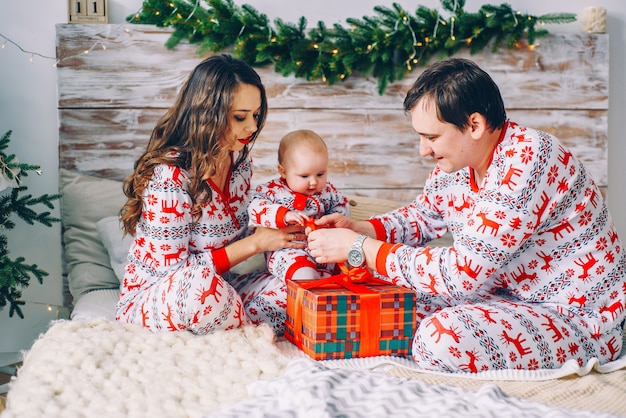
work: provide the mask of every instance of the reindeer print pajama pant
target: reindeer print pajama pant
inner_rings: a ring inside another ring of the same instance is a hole
[[[587,170],[558,139],[546,133],[523,127],[508,121],[482,183],[477,184],[470,168],[446,174],[436,166],[427,181],[423,192],[408,206],[371,219],[379,239],[386,241],[377,256],[377,272],[394,282],[413,289],[418,299],[418,325],[413,344],[413,357],[423,368],[442,371],[478,371],[498,369],[558,369],[565,361],[572,360],[582,366],[594,358],[602,364],[617,358],[622,348],[622,333],[626,312],[626,255],[599,190]],[[455,240],[452,247],[427,247],[425,243],[442,235],[447,229]]]

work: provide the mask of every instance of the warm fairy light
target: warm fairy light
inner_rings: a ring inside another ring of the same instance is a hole
[[[0,34],[0,38],[4,38],[4,42],[0,45],[0,49],[5,49],[8,43],[12,44],[16,47],[22,52],[29,55],[29,62],[33,62],[35,57],[35,56],[54,61],[51,67],[58,67],[58,65],[61,61],[72,58],[78,56],[78,55],[68,56],[61,59],[57,59],[56,57],[49,56],[36,52],[26,50],[18,44],[1,33]],[[102,50],[107,51],[107,46],[101,41],[97,41],[88,49],[83,50],[80,55],[84,55],[88,54],[99,45],[101,46]],[[127,33],[131,32],[128,28],[122,25],[117,26],[117,30],[123,30]]]

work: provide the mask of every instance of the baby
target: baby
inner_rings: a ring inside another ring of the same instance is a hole
[[[327,181],[328,151],[324,140],[316,133],[310,130],[295,130],[287,134],[281,139],[278,151],[278,172],[281,177],[258,186],[253,194],[249,209],[250,220],[253,225],[275,228],[280,228],[289,225],[310,225],[313,220],[327,214],[340,213],[349,217],[348,201],[346,197],[339,193],[333,185]],[[324,273],[333,274],[334,264],[316,264],[306,249],[285,248],[266,255],[268,270],[277,277],[283,280],[300,279],[319,279]]]

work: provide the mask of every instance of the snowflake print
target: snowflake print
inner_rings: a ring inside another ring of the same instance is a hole
[[[419,276],[424,276],[425,272],[423,265],[422,266],[421,264],[417,266],[416,271]]]
[[[575,274],[574,269],[573,269],[569,268],[571,269],[566,269],[565,272],[566,275],[571,278],[572,276],[573,278]]]
[[[567,357],[566,354],[565,350],[561,347],[560,346],[557,350],[556,357],[558,362],[563,363],[565,362]]]
[[[556,180],[558,175],[558,167],[555,165],[553,165],[550,169],[548,174],[548,178],[547,179],[548,185],[552,185]]]
[[[147,199],[147,203],[150,205],[154,205],[158,203],[158,198],[153,194],[151,194]]]
[[[582,213],[578,222],[580,226],[583,226],[589,224],[589,221],[590,223],[592,219],[592,215],[591,211],[588,210],[583,213]]]
[[[205,279],[209,277],[211,273],[211,270],[208,268],[204,267],[201,272],[201,277]]]
[[[596,275],[601,276],[605,271],[605,266],[603,265],[599,265],[595,270]]]
[[[601,251],[607,248],[608,244],[607,240],[605,237],[601,237],[596,243],[596,244],[595,248],[599,251]]]
[[[495,214],[494,214],[496,218],[501,220],[506,218],[506,213],[503,211],[500,210],[496,211]]]
[[[536,370],[540,367],[539,366],[538,360],[533,358],[534,359],[530,359],[527,366],[528,370]]]
[[[450,354],[454,357],[457,358],[461,358],[461,354],[462,355],[460,351],[457,347],[454,347],[450,346],[449,349]]]
[[[501,238],[503,245],[509,248],[514,246],[515,245],[517,241],[515,237],[513,235],[506,233],[508,234],[504,234]]]
[[[532,270],[536,269],[538,265],[538,261],[535,259],[528,263],[529,268]]]
[[[573,165],[571,166],[570,167],[570,171],[569,169],[570,173],[569,172],[570,176],[574,176],[575,172],[576,174],[576,169],[574,165]]]
[[[134,274],[136,271],[136,265],[133,263],[131,263],[126,266],[126,271],[130,274]]]
[[[529,145],[522,150],[520,157],[523,163],[527,164],[531,161],[534,154],[533,150]]]
[[[160,218],[160,222],[163,224],[168,224],[170,221],[171,220],[167,217],[164,216]]]
[[[615,259],[615,257],[612,251],[609,251],[605,254],[604,259],[610,263],[613,263]]]
[[[162,244],[160,247],[161,250],[164,251],[168,251],[172,249],[171,245],[167,244]]]
[[[471,291],[473,288],[472,282],[465,280],[463,282],[463,288],[468,291]]]

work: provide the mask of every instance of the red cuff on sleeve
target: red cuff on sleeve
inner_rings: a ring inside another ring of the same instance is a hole
[[[377,219],[370,219],[366,222],[368,222],[373,226],[375,230],[376,238],[377,239],[381,241],[386,241],[386,232],[383,225],[381,221]]]
[[[376,271],[384,276],[389,276],[386,269],[386,262],[387,256],[401,246],[401,244],[393,244],[385,242],[381,246],[378,251],[376,257]]]
[[[212,251],[213,262],[215,266],[217,274],[221,275],[229,270],[231,266],[227,255],[225,247],[221,247],[223,248],[217,249]]]
[[[288,226],[285,222],[285,217],[288,210],[286,207],[281,206],[278,210],[276,216],[276,224],[278,228],[282,228]]]

